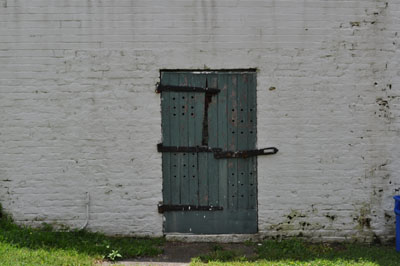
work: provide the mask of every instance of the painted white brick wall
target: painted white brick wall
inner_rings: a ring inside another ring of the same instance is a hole
[[[157,213],[157,203],[162,200],[161,157],[154,146],[161,141],[160,98],[154,91],[161,69],[216,69],[257,68],[258,124],[258,147],[277,146],[281,151],[275,156],[259,157],[259,231],[264,236],[303,236],[315,239],[338,240],[385,241],[394,237],[394,220],[392,195],[400,193],[400,52],[399,48],[400,2],[396,0],[355,0],[351,1],[301,0],[218,0],[0,0],[0,203],[20,224],[39,225],[44,222],[78,228],[85,223],[85,192],[91,192],[89,230],[113,234],[162,236],[162,216]]]

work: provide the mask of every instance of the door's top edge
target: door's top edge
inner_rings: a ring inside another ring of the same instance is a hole
[[[209,74],[228,73],[240,74],[243,73],[254,73],[258,70],[254,68],[250,69],[220,69],[206,70],[186,69],[161,69],[160,71],[161,73],[165,72],[182,73],[201,74]]]

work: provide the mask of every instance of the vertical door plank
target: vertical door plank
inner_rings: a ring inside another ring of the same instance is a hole
[[[208,205],[208,154],[204,152],[200,152],[198,155],[198,179],[199,205]],[[197,140],[200,146],[202,142],[203,123],[204,115],[204,109],[205,93],[196,93],[196,114],[201,114],[196,121],[196,138],[196,142]],[[193,85],[196,87],[204,87],[206,84],[206,76],[203,74],[193,74]]]
[[[196,142],[196,118],[198,114],[197,114],[195,109],[197,104],[195,98],[195,97],[197,93],[189,92],[187,93],[188,101],[187,111],[188,113],[188,145],[191,147],[197,146],[199,142]],[[187,81],[187,86],[191,87],[192,85],[193,87],[193,74],[189,73],[187,75],[186,73]]]
[[[256,124],[257,120],[256,113],[257,115],[256,108],[257,110],[256,99],[256,77],[254,73],[250,73],[252,74],[248,74],[248,119],[249,123],[248,140],[248,145],[249,149],[256,149],[256,134],[257,128]],[[248,170],[249,176],[249,209],[257,209],[257,157],[250,157],[248,164],[249,172]]]
[[[170,92],[170,97],[172,109],[172,116],[170,116],[171,126],[171,146],[179,146],[180,142],[179,130],[180,124],[180,114],[179,110],[180,102],[180,93],[176,92]],[[171,202],[174,206],[180,204],[180,157],[179,153],[171,153],[170,157],[171,157]],[[179,78],[177,74],[171,73],[169,80],[169,85],[173,85],[178,86],[179,84]]]
[[[248,78],[247,74],[239,74],[238,77],[238,115],[237,119],[238,131],[238,141],[237,150],[248,150],[248,128],[247,111],[248,83]],[[238,159],[238,185],[238,205],[239,209],[247,209],[248,205],[248,159],[240,158],[242,159]]]
[[[228,141],[227,137],[228,127],[228,105],[227,101],[228,87],[228,82],[229,74],[222,73],[218,75],[218,88],[220,89],[220,93],[217,95],[218,101],[218,148],[221,148],[223,150],[228,150]],[[228,206],[228,174],[227,167],[228,159],[220,159],[219,162],[219,205],[226,209]]]
[[[192,175],[191,188],[198,194],[196,195],[197,201],[197,205],[203,204],[206,199],[204,199],[204,189],[205,191],[204,184],[206,182],[200,182],[206,178],[206,174],[203,167],[206,167],[205,155],[202,153],[197,153],[196,156],[197,161],[196,162],[196,176],[194,179]],[[204,101],[205,97],[204,93],[195,93],[195,104],[194,108],[195,120],[194,127],[195,125],[195,146],[201,146],[202,138],[202,133],[204,114]],[[199,76],[201,75],[196,75],[192,74],[192,85],[196,87],[205,85],[205,77]],[[200,200],[200,194],[203,196],[202,200]],[[200,191],[200,184],[201,186],[201,194]]]
[[[188,102],[189,94],[183,91],[180,95],[179,115],[180,119],[179,130],[179,145],[182,147],[187,147],[189,144],[189,121]],[[189,161],[189,153],[179,153],[180,163],[179,165],[180,169],[180,204],[185,205],[189,204],[189,173],[188,169]],[[188,86],[188,77],[186,73],[179,73],[179,86]]]
[[[171,135],[170,120],[172,109],[170,100],[171,92],[162,92],[161,96],[162,118],[162,143],[167,146],[171,145],[170,141]],[[170,157],[171,157],[170,153],[162,153],[162,163],[163,185],[163,200],[164,204],[171,204],[171,173],[170,164],[171,166]],[[170,73],[163,72],[161,78],[161,84],[164,85],[168,84],[169,82]]]
[[[202,144],[202,134],[204,114],[204,108],[205,94],[203,93],[194,93],[195,101],[194,111],[195,119],[194,125],[195,127],[194,134],[195,145],[193,146],[201,146]],[[204,75],[192,74],[191,79],[192,77],[192,85],[196,87],[196,86],[201,87],[201,86],[205,86],[205,77]]]
[[[198,167],[197,162],[197,153],[188,153],[188,169],[189,197],[189,205],[198,205],[198,175],[197,171]],[[196,93],[190,92],[192,93],[188,93],[188,121],[189,119],[188,138],[189,146],[194,147],[199,145],[199,143],[196,139],[196,121],[201,113],[196,113],[195,109],[197,104],[196,99]],[[189,73],[187,74],[188,82],[188,86],[193,86],[193,74]]]
[[[197,172],[198,166],[198,162],[197,158],[198,154],[194,153],[190,153],[188,154],[189,158],[189,166],[188,164],[189,172],[188,180],[189,186],[189,204],[192,205],[198,205],[198,170]]]
[[[218,174],[219,172],[218,167],[219,161],[215,159],[213,153],[208,153],[208,187],[209,201],[209,205],[214,206],[218,206],[219,202],[219,178]],[[208,146],[213,148],[218,147],[218,134],[219,130],[217,96],[212,94],[211,101],[208,107]],[[207,78],[208,88],[217,88],[218,84],[218,76],[215,74],[209,74]]]
[[[248,97],[247,101],[248,109],[247,117],[248,121],[248,130],[249,128],[248,141],[249,149],[256,149],[256,133],[257,129],[256,124],[256,116],[257,112],[256,111],[257,107],[256,100],[256,77],[254,73],[249,73],[248,75],[247,73],[248,79]]]
[[[236,151],[237,147],[237,107],[238,109],[237,100],[237,75],[230,75],[228,82],[228,135],[228,150]],[[238,197],[237,188],[237,159],[228,159],[228,188],[229,209],[237,209],[237,195]]]

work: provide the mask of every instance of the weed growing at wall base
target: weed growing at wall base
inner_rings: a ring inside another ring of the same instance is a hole
[[[51,227],[47,226],[41,229],[34,229],[26,227],[21,227],[14,224],[10,218],[3,214],[3,216],[0,220],[0,266],[29,265],[94,265],[96,261],[105,259],[116,260],[120,258],[131,258],[139,256],[154,256],[163,252],[159,246],[163,243],[164,239],[142,239],[123,237],[108,237],[102,234],[83,231],[63,232],[54,232]]]

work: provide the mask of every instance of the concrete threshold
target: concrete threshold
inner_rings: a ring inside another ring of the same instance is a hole
[[[257,234],[229,234],[207,235],[203,235],[185,234],[173,233],[169,233],[165,235],[167,241],[174,241],[191,243],[194,242],[204,242],[227,243],[241,243],[246,241],[250,241],[257,242],[262,240],[261,235]]]

